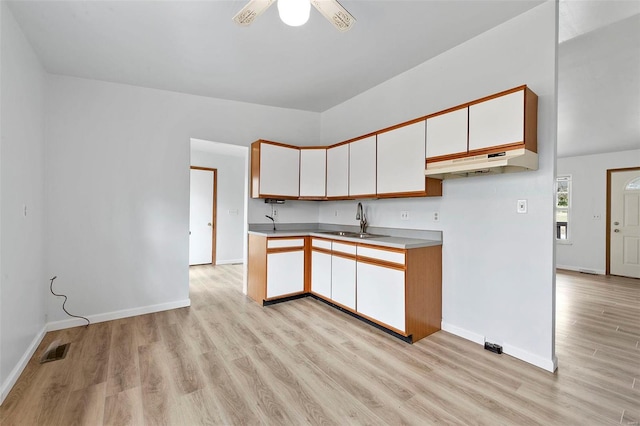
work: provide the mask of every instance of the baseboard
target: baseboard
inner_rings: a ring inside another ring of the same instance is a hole
[[[124,318],[152,313],[190,306],[190,299],[184,299],[184,300],[130,309],[111,312],[87,316],[91,323],[97,323]],[[52,331],[79,326],[87,324],[85,320],[77,318],[71,318],[64,320],[51,322],[46,325],[46,331]]]
[[[566,270],[571,271],[586,273],[590,274],[605,275],[605,270],[599,269],[592,269],[581,267],[562,265],[556,265],[556,269]]]
[[[507,343],[502,344],[504,353],[550,372],[554,372],[557,368],[557,359],[554,355],[553,359],[548,359],[532,354],[529,352]],[[441,326],[442,330],[484,346],[485,336],[442,321]]]
[[[232,259],[230,260],[216,260],[216,265],[239,264],[241,264],[243,263],[243,259]]]
[[[45,336],[46,332],[46,324],[34,338],[25,352],[2,385],[0,392],[0,405],[1,405],[17,381],[26,366]]]
[[[483,345],[485,338],[484,336],[459,327],[453,325],[442,321],[441,324],[441,328],[442,330],[458,336],[471,341],[478,344]]]
[[[553,373],[557,368],[557,358],[555,356],[551,359],[544,358],[506,343],[503,343],[503,352],[509,355]]]

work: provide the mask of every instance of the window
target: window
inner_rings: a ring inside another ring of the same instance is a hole
[[[640,177],[632,180],[626,185],[625,190],[639,190],[640,188]]]
[[[569,229],[571,201],[571,176],[558,176],[556,180],[556,240],[569,240]]]

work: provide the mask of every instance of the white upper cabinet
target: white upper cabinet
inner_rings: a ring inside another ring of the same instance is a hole
[[[349,194],[349,144],[345,144],[327,149],[326,189],[326,193],[327,197],[347,197]]]
[[[259,184],[259,196],[266,196],[299,197],[299,182],[300,150],[295,147],[284,146],[261,142],[260,145]],[[256,197],[255,190],[252,196]]]
[[[469,105],[469,151],[504,145],[524,142],[525,98],[525,89],[475,104]]]
[[[349,143],[349,196],[376,195],[376,136],[371,136]]]
[[[326,195],[326,156],[327,150],[324,148],[312,149],[300,149],[300,197],[324,198]]]
[[[431,158],[467,152],[468,128],[468,107],[431,117],[426,120],[426,157]]]
[[[377,194],[387,194],[425,191],[425,121],[418,122],[386,132],[377,134]]]

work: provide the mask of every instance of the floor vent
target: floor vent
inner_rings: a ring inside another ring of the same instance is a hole
[[[41,358],[40,363],[43,363],[60,360],[65,358],[69,347],[71,343],[67,343],[62,345],[58,345],[55,341],[45,352]]]

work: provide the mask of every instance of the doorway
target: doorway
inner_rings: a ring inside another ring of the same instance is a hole
[[[216,264],[216,246],[217,174],[217,169],[190,166],[190,204],[189,241],[189,265]]]
[[[606,274],[636,278],[640,278],[640,166],[635,168],[615,169],[607,170],[607,226],[606,239],[607,243],[606,260]]]

